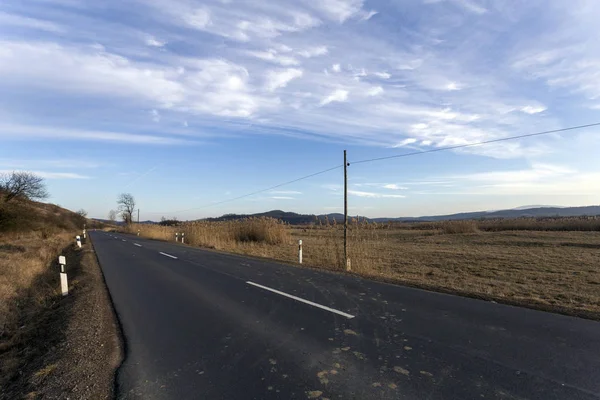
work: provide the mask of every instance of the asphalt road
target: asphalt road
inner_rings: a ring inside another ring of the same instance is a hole
[[[90,232],[125,337],[126,357],[117,375],[118,398],[169,399],[435,399],[600,399],[600,323],[576,318],[370,281],[351,276],[329,273],[118,234]]]

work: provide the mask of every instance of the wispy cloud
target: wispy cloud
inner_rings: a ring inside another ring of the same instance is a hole
[[[507,137],[530,127],[540,131],[566,125],[551,99],[569,97],[569,104],[600,98],[596,69],[600,62],[600,47],[592,40],[600,7],[591,0],[576,0],[576,6],[531,3],[515,5],[475,0],[412,1],[402,13],[393,14],[393,18],[378,18],[378,3],[368,4],[361,0],[283,1],[265,6],[264,2],[253,0],[232,4],[222,1],[155,0],[129,3],[107,0],[114,9],[139,12],[146,21],[142,31],[96,17],[91,3],[79,2],[77,12],[44,12],[44,6],[24,7],[28,16],[0,12],[0,24],[22,27],[28,35],[4,35],[0,42],[0,90],[19,88],[20,92],[40,93],[40,98],[81,99],[80,106],[91,116],[94,101],[104,101],[118,117],[137,115],[143,110],[155,110],[163,121],[199,119],[223,130],[240,123],[252,123],[253,129],[274,132],[295,129],[298,137],[316,138],[386,147],[405,144],[436,147]],[[530,158],[550,151],[552,139],[537,139],[535,146],[516,142],[473,148],[460,152],[500,158]],[[118,138],[133,142],[127,135],[140,136],[141,143],[156,140],[137,132],[125,132]],[[549,92],[523,89],[530,82],[542,82]],[[81,23],[88,13],[97,23]],[[537,24],[529,24],[531,14],[540,17]],[[517,39],[506,42],[505,32],[510,32]],[[73,35],[54,35],[61,29]],[[71,116],[59,110],[64,121]],[[27,115],[21,108],[12,114]]]
[[[90,177],[76,173],[68,172],[60,172],[31,170],[0,170],[0,173],[25,172],[31,172],[43,178],[48,179],[90,179]]]
[[[271,196],[272,199],[281,200],[291,200],[295,199],[294,197],[284,196]]]
[[[270,191],[271,194],[284,195],[299,195],[303,193],[299,191],[287,190],[273,190],[275,191]]]
[[[363,0],[323,0],[316,2],[311,2],[312,6],[326,17],[332,20],[342,23],[348,19],[356,15],[359,15],[362,10],[363,4]]]
[[[4,158],[0,158],[0,167],[19,169],[27,169],[31,168],[34,169],[51,167],[49,168],[64,168],[87,169],[95,169],[106,165],[107,163],[90,160],[74,158],[48,159],[36,159],[26,158],[22,159]]]
[[[320,104],[322,105],[326,105],[333,102],[345,102],[348,98],[349,91],[341,89],[337,89],[322,100]]]
[[[404,198],[407,196],[394,194],[389,194],[370,192],[352,190],[348,190],[348,194],[351,195],[359,197],[372,198]]]
[[[19,15],[13,14],[8,13],[0,11],[0,26],[5,27],[18,27],[46,31],[54,33],[62,33],[66,30],[61,26],[55,23],[45,20],[27,17]]]
[[[576,196],[591,195],[600,191],[600,180],[594,180],[600,178],[600,173],[594,172],[581,172],[576,169],[567,166],[538,163],[533,163],[529,168],[505,170],[446,176],[447,180],[434,183],[435,189],[411,191],[412,194],[435,195],[502,195],[506,196],[521,195],[547,196],[565,195]],[[424,184],[430,185],[431,181]]]
[[[383,188],[393,190],[405,190],[408,188],[404,186],[400,186],[396,184],[390,183],[392,184],[387,184],[383,185]]]
[[[33,138],[50,139],[64,139],[86,141],[99,141],[123,143],[131,143],[153,145],[172,145],[193,144],[196,142],[172,137],[155,136],[115,132],[83,130],[64,128],[65,129],[36,126],[9,124],[0,124],[0,137],[20,140]]]
[[[268,71],[266,79],[267,81],[266,86],[269,91],[273,91],[279,88],[285,87],[288,83],[294,79],[300,78],[303,74],[302,70],[293,68],[288,69],[275,71]]]
[[[328,54],[328,48],[325,46],[316,46],[318,47],[313,47],[307,48],[298,52],[298,54],[302,56],[303,57],[308,58],[325,55]]]
[[[162,47],[167,43],[162,41],[161,41],[153,37],[148,37],[145,42],[148,46],[155,47]]]

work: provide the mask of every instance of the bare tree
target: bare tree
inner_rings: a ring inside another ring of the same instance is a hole
[[[108,214],[108,218],[111,222],[115,222],[116,221],[117,213],[115,210],[110,210]]]
[[[41,200],[49,197],[44,180],[44,179],[31,172],[19,171],[14,171],[16,172],[0,174],[0,194],[4,199],[5,202],[20,198]]]
[[[88,214],[84,209],[81,209],[77,211],[76,214],[80,215],[81,217],[86,218]]]
[[[130,224],[133,222],[133,215],[136,205],[134,197],[129,193],[123,193],[119,195],[117,202],[119,212],[122,218],[125,223]]]

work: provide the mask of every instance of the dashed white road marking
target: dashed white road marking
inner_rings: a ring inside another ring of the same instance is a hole
[[[137,243],[134,243],[135,246],[141,247],[143,246]]]
[[[349,319],[355,318],[355,316],[320,304],[292,295],[262,285],[249,281],[245,282],[250,285],[264,289],[272,292],[304,303],[315,307],[323,309],[327,311],[341,315]]]
[[[178,259],[178,257],[165,253],[161,252],[158,253],[160,254],[174,259]]]
[[[124,242],[126,242],[126,240],[124,239],[121,240]]]

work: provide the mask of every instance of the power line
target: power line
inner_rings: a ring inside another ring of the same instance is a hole
[[[234,201],[251,196],[276,189],[280,187],[294,183],[303,180],[335,170],[343,167],[342,165],[338,165],[318,172],[307,175],[293,180],[282,183],[263,189],[259,190],[236,197],[218,202],[196,207],[183,210],[174,211],[166,212],[175,214],[183,212],[206,208]],[[160,214],[163,212],[153,212],[149,214]]]
[[[506,141],[543,135],[591,127],[600,126],[600,122],[590,124],[571,127],[534,133],[489,140],[474,143],[444,147],[428,150],[401,154],[383,157],[361,160],[352,162],[351,165],[378,161],[396,158],[399,158],[423,154],[443,151],[456,149],[476,146],[493,143]]]
[[[539,132],[508,137],[466,144],[443,147],[427,150],[382,157],[355,161],[350,164],[358,164],[412,156],[429,153],[451,150],[470,147],[518,139],[538,136],[580,129],[592,127],[596,126],[600,126],[600,122],[552,130]],[[287,185],[338,169],[343,167],[343,165],[339,165],[327,169],[269,187],[236,197],[213,203],[201,206],[177,211],[157,212],[149,212],[146,214],[167,214],[171,213],[175,214],[200,209],[207,208],[241,199],[276,189],[283,186]]]

